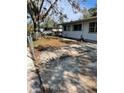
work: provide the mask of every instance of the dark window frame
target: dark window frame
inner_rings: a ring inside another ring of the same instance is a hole
[[[72,26],[68,25],[65,25],[64,27],[64,31],[70,31],[71,30],[70,27]]]
[[[97,22],[90,22],[89,25],[89,33],[97,33]]]
[[[63,26],[63,30],[66,31],[66,26]]]
[[[73,31],[82,31],[82,24],[74,24],[73,27]]]

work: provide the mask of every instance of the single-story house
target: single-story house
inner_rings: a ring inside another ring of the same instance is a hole
[[[62,36],[65,37],[77,39],[81,39],[88,40],[97,41],[97,17],[90,17],[90,18],[78,20],[69,22],[64,22],[66,23],[61,24],[62,26],[62,31],[63,29],[62,33]]]

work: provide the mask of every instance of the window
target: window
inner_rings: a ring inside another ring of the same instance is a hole
[[[82,26],[81,28],[82,25],[81,24],[76,24],[78,25],[73,25],[73,30],[76,31],[81,31]]]
[[[70,26],[67,26],[67,31],[70,31]]]
[[[66,31],[66,26],[64,26],[64,31]]]
[[[95,22],[90,22],[89,25],[89,32],[95,32],[96,34],[97,30],[97,23]]]
[[[70,31],[70,26],[64,26],[64,31]]]

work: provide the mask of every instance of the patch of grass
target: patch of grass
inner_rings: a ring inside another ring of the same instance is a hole
[[[39,47],[37,46],[45,47],[49,47],[47,46],[52,47],[59,47],[67,45],[66,43],[60,41],[59,39],[55,38],[44,38],[34,41],[34,47]]]

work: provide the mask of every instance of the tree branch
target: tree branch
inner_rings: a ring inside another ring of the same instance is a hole
[[[46,19],[46,17],[50,11],[57,2],[59,0],[55,0],[53,4],[51,4],[51,5],[47,11],[42,17],[42,21],[45,17]]]
[[[32,10],[36,13],[38,13],[38,9],[32,0],[30,0],[30,4],[31,3],[33,7]],[[36,14],[35,13],[35,15],[36,15]]]
[[[39,12],[40,13],[43,6],[44,0],[42,0],[40,7]]]
[[[27,9],[30,15],[33,22],[34,24],[35,22],[33,16],[33,14],[32,14],[28,3],[27,8]]]

